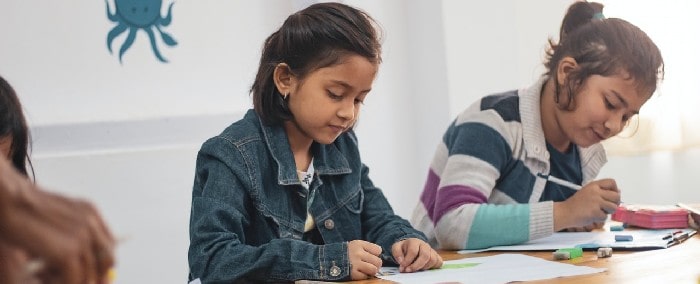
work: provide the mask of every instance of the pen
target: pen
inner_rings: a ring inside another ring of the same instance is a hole
[[[679,243],[680,243],[688,239],[690,236],[689,232],[685,232],[687,233],[683,233],[673,239],[676,241]]]
[[[680,236],[674,237],[670,242],[669,240],[670,244],[669,246],[679,244],[683,242],[694,235],[697,232],[695,231],[690,231],[685,233],[678,235]]]
[[[661,239],[666,240],[673,238],[676,235],[682,233],[682,231],[680,230],[677,231],[669,233]]]
[[[536,174],[540,177],[559,185],[575,190],[579,190],[581,189],[581,185],[576,184],[556,177],[551,175],[545,175],[540,173]]]

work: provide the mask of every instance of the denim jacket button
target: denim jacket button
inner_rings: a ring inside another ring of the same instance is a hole
[[[329,230],[335,229],[334,228],[334,221],[330,219],[328,219],[324,221],[324,227]]]
[[[330,268],[330,274],[332,277],[336,277],[340,275],[341,274],[341,270],[337,265],[336,267],[335,265]]]

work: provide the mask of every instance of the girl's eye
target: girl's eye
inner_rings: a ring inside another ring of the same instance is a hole
[[[355,104],[364,104],[364,101],[360,99],[355,99]]]
[[[342,96],[338,95],[337,95],[334,93],[330,91],[327,91],[328,96],[333,99],[336,100],[342,100]]]
[[[612,110],[616,108],[606,97],[604,100],[606,108]]]

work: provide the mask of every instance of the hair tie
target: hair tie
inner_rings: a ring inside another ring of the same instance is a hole
[[[594,14],[593,13],[592,19],[596,19],[600,20],[605,19],[605,17],[602,12],[598,12]]]

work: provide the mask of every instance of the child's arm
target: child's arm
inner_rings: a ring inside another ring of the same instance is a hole
[[[214,141],[204,145],[198,157],[190,221],[190,242],[189,253],[190,279],[200,278],[203,283],[230,283],[245,279],[255,282],[274,280],[287,281],[301,279],[324,280],[341,280],[349,278],[348,244],[344,242],[322,245],[315,245],[301,240],[289,239],[274,239],[274,232],[260,236],[245,230],[255,225],[249,223],[253,220],[249,212],[257,212],[245,184],[246,179],[249,175],[242,155],[230,145],[216,145],[219,141]],[[260,241],[272,238],[269,242]],[[263,242],[261,245],[248,245]]]
[[[426,241],[424,234],[413,228],[408,221],[395,214],[388,201],[379,188],[375,187],[373,183],[368,176],[369,169],[363,163],[362,168],[362,178],[361,183],[364,194],[364,199],[362,217],[363,239],[376,243],[382,247],[382,259],[396,263],[392,256],[392,245],[398,241],[411,238],[415,238]]]
[[[443,143],[438,149],[430,170],[430,175],[421,199],[433,224],[434,233],[440,247],[446,249],[474,249],[500,245],[515,244],[552,234],[552,202],[545,202],[525,204],[489,204],[489,199],[494,194],[494,198],[508,200],[514,198],[501,193],[492,193],[498,181],[509,187],[511,191],[519,187],[513,194],[522,194],[521,199],[529,200],[531,192],[529,182],[532,177],[527,171],[520,174],[509,172],[523,162],[513,159],[514,153],[522,146],[521,138],[511,126],[495,114],[485,113],[474,121],[469,120],[462,122],[459,117],[443,137]]]
[[[253,246],[241,243],[238,234],[228,230],[222,223],[216,224],[219,219],[235,217],[237,214],[233,211],[225,209],[218,205],[199,200],[192,203],[201,213],[193,217],[193,223],[191,227],[191,241],[189,253],[190,274],[193,279],[199,278],[205,283],[231,283],[244,279],[255,282],[262,282],[271,280],[290,281],[302,279],[317,280],[339,280],[346,279],[349,275],[349,269],[347,257],[347,242],[324,245],[315,245],[301,240],[287,239],[274,239],[262,246]],[[230,219],[229,223],[241,223],[233,219]],[[204,220],[206,215],[211,216],[210,220]]]
[[[522,243],[535,238],[532,234],[531,223],[535,226],[547,227],[551,229],[544,229],[542,235],[547,235],[553,232],[551,228],[552,219],[552,202],[539,202],[541,203],[500,205],[490,204],[463,204],[445,214],[435,227],[435,234],[441,249],[480,249],[500,245],[509,245]]]

